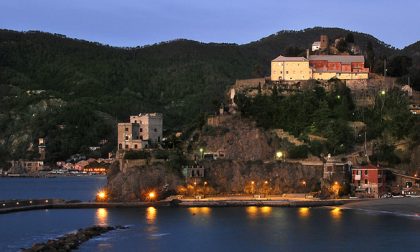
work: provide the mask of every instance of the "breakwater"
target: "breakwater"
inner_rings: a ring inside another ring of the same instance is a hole
[[[46,200],[39,200],[40,204],[33,204],[35,201],[31,204],[21,204],[17,205],[10,201],[6,208],[0,204],[0,214],[22,211],[45,209],[72,209],[95,208],[130,208],[159,207],[235,207],[258,206],[285,207],[311,207],[334,206],[342,205],[350,200],[231,200],[227,199],[223,200],[179,200],[148,202],[77,202],[73,201],[67,202],[57,199],[49,199],[47,203]],[[19,201],[23,203],[28,201]]]

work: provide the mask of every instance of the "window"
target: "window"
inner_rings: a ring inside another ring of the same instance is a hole
[[[128,128],[126,126],[125,131],[128,131]]]
[[[286,71],[286,74],[288,74],[288,71]]]
[[[280,75],[281,74],[284,72],[280,71]]]
[[[365,184],[368,184],[368,180],[366,178],[365,180]]]
[[[365,170],[365,175],[368,175],[368,170]]]
[[[143,130],[144,129],[140,128],[140,132],[143,132]]]
[[[136,145],[135,143],[134,148],[137,149],[138,147],[137,143]]]
[[[125,145],[125,149],[128,149],[130,147],[127,145]]]
[[[125,136],[125,140],[128,140],[128,136]]]
[[[137,120],[135,120],[134,123],[137,123]]]
[[[154,128],[154,132],[157,132],[157,128]]]
[[[140,136],[140,139],[143,140],[143,136]]]

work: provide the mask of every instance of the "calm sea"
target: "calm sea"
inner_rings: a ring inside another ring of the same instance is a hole
[[[129,229],[113,231],[84,243],[79,251],[285,251],[420,251],[420,222],[419,218],[350,210],[341,210],[337,208],[282,208],[260,207],[200,208],[156,208],[150,207],[134,209],[61,209],[20,212],[0,215],[0,251],[17,251],[21,248],[28,247],[37,242],[42,242],[75,230],[93,225],[128,225]],[[78,198],[84,194],[93,195],[105,181],[98,178],[57,178],[44,181],[44,185],[36,184],[36,189],[32,188],[35,182],[30,180],[24,185],[12,185],[12,188],[19,188],[29,194],[19,194],[13,198],[29,198],[25,195],[51,197]],[[50,194],[52,190],[62,190],[57,184],[65,185],[62,193]],[[1,190],[8,189],[2,185]],[[24,180],[16,179],[18,183]],[[1,184],[7,180],[0,180]],[[1,195],[15,195],[2,193]]]
[[[82,177],[72,176],[70,177],[42,178],[0,178],[0,200],[17,199],[29,199],[52,198],[58,198],[68,200],[82,200],[87,201],[95,199],[96,194],[106,183],[106,176],[84,176]]]

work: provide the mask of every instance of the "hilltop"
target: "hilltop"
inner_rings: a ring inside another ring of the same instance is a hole
[[[141,112],[161,112],[165,114],[164,126],[168,131],[183,130],[193,127],[201,122],[203,113],[214,111],[223,99],[224,91],[237,79],[266,76],[269,71],[270,62],[275,56],[305,49],[323,33],[332,38],[344,36],[352,31],[342,29],[317,27],[300,31],[283,31],[244,45],[228,44],[204,43],[188,40],[176,40],[137,48],[117,48],[87,41],[68,38],[62,35],[39,32],[19,32],[7,30],[0,30],[0,141],[0,160],[37,156],[33,147],[38,137],[48,137],[48,160],[53,161],[67,158],[71,154],[88,151],[88,146],[96,146],[102,140],[108,140],[99,153],[89,153],[95,155],[103,155],[115,147],[114,122],[126,120],[129,115]],[[413,58],[413,65],[410,69],[412,83],[420,83],[419,66],[420,51],[419,42],[399,50],[367,34],[352,32],[356,43],[364,50],[370,41],[377,59],[378,71],[381,71],[381,58],[391,58],[396,55],[407,55]]]

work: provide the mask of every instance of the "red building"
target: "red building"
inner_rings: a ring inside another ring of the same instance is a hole
[[[369,73],[369,68],[364,68],[364,56],[360,55],[310,55],[309,58],[309,65],[313,68],[315,72],[333,72],[362,73]]]
[[[377,198],[385,193],[385,175],[384,170],[380,168],[373,165],[368,165],[364,166],[356,167],[352,169],[352,182],[355,188],[356,195],[360,196],[364,196]]]

